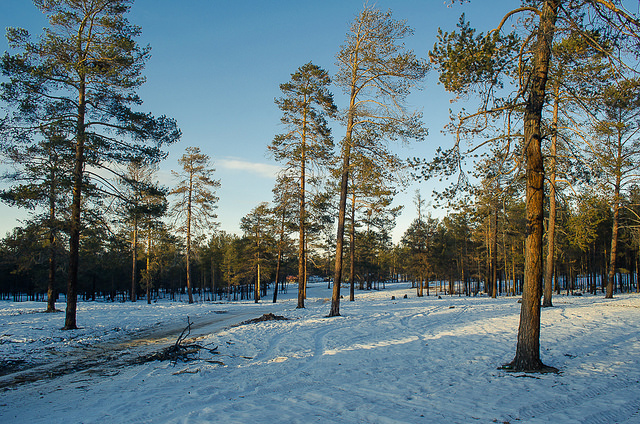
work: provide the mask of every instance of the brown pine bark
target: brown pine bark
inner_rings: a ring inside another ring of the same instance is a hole
[[[352,135],[354,123],[355,102],[356,98],[357,66],[357,53],[354,59],[354,65],[352,69],[350,100],[349,110],[347,120],[346,136],[343,142],[342,155],[342,166],[340,192],[340,198],[338,212],[338,219],[336,243],[336,256],[335,265],[334,282],[331,307],[329,317],[340,316],[339,310],[340,298],[340,288],[342,277],[344,229],[346,214],[346,207],[348,191],[349,170],[351,155]]]
[[[283,206],[282,211],[282,216],[280,232],[280,239],[278,245],[277,263],[276,268],[275,283],[273,297],[273,303],[277,303],[277,295],[278,293],[281,270],[282,256],[282,251],[284,235],[286,219],[286,210]]]
[[[492,208],[491,217],[490,233],[491,235],[491,261],[490,265],[491,273],[491,294],[492,298],[497,298],[497,294],[498,290],[497,285],[497,245],[497,236],[498,230],[497,226],[498,218],[498,213],[496,205]]]
[[[52,170],[50,177],[51,184],[49,198],[49,269],[48,278],[47,301],[47,308],[45,312],[55,312],[55,273],[57,264],[56,263],[56,244],[57,242],[55,226],[56,209],[55,198],[55,194],[56,186],[55,171]]]
[[[79,95],[77,112],[78,112],[76,131],[76,135],[75,154],[73,176],[73,193],[71,209],[70,228],[69,275],[67,285],[67,301],[64,330],[68,330],[77,329],[76,315],[77,305],[77,282],[79,266],[79,251],[82,185],[84,164],[85,122],[86,103],[85,92],[86,87],[84,76],[81,76],[78,89]]]
[[[256,285],[255,283],[254,301],[255,303],[259,303],[260,299],[260,289],[261,291],[260,282],[261,275],[260,270],[260,262],[259,253],[258,253],[257,274]]]
[[[544,286],[543,307],[552,307],[553,279],[553,275],[555,263],[555,238],[556,216],[556,163],[557,135],[559,100],[559,84],[554,85],[554,104],[552,130],[553,131],[549,165],[550,170],[549,183],[550,187],[549,194],[549,220],[547,234],[547,253]]]
[[[525,270],[519,329],[515,358],[507,367],[517,371],[542,371],[550,369],[540,361],[540,302],[542,286],[543,254],[544,163],[541,148],[541,121],[555,26],[560,0],[546,0],[543,5],[534,51],[534,55],[530,79],[530,85],[524,119],[524,138],[526,157],[526,210],[527,220],[525,250]]]
[[[151,270],[150,266],[151,264],[150,257],[151,259],[152,240],[151,242],[152,232],[151,225],[149,225],[148,233],[147,238],[147,244],[146,267],[146,282],[145,284],[147,304],[151,304],[150,287],[151,289]]]
[[[137,281],[137,255],[138,233],[138,227],[137,216],[134,216],[133,228],[132,241],[132,270],[131,289],[130,300],[135,303],[137,299],[137,289],[136,285]]]
[[[348,128],[347,138],[346,138],[343,149],[343,158],[341,181],[340,199],[339,206],[336,245],[336,252],[335,269],[331,307],[329,317],[340,316],[339,310],[340,300],[340,287],[342,278],[344,230],[346,210],[346,205],[348,186],[351,140],[351,128]],[[353,119],[350,117],[351,125],[353,125]]]
[[[188,303],[190,304],[194,303],[193,299],[191,283],[191,270],[190,266],[191,252],[191,230],[192,208],[193,179],[193,171],[190,171],[189,180],[189,186],[187,206],[186,238],[187,243],[186,250],[186,280],[188,296]]]
[[[297,308],[305,308],[304,301],[306,297],[306,285],[305,256],[305,209],[306,157],[306,123],[307,111],[305,108],[303,113],[301,149],[300,168],[300,200],[299,223],[299,237],[298,260],[298,301]]]
[[[355,220],[356,198],[355,191],[352,195],[351,222],[350,235],[350,274],[349,278],[350,286],[350,295],[349,300],[354,302],[355,298],[355,236]],[[361,281],[361,288],[362,286],[362,278]]]
[[[613,216],[612,234],[610,256],[609,270],[608,275],[605,298],[613,298],[614,282],[615,278],[618,244],[619,223],[620,201],[621,172],[619,168],[616,171],[616,180],[614,185]],[[621,164],[623,154],[622,150],[623,142],[622,140],[623,136],[619,128],[618,132],[617,147],[617,162]]]
[[[613,219],[609,269],[607,281],[605,298],[613,298],[614,282],[615,278],[618,244],[619,222],[620,200],[620,176],[617,174],[614,189]]]

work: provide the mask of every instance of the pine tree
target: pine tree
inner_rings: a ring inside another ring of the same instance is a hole
[[[64,229],[64,220],[61,216],[68,205],[68,199],[66,195],[71,184],[68,172],[71,166],[70,143],[54,129],[45,132],[42,140],[37,143],[29,145],[18,144],[4,152],[17,171],[8,174],[3,177],[13,184],[11,188],[0,193],[0,198],[9,204],[34,210],[34,221],[42,224],[48,230],[49,269],[47,294],[48,298],[46,312],[55,312],[57,255],[60,234]],[[44,209],[43,213],[37,214],[38,209]]]
[[[288,236],[290,228],[294,226],[294,213],[296,208],[295,201],[297,191],[295,182],[293,177],[283,174],[278,177],[275,185],[272,191],[274,195],[273,220],[273,233],[277,235],[277,250],[275,282],[273,297],[273,303],[277,303],[277,298],[280,281],[283,275],[283,260],[286,249],[289,243]]]
[[[384,143],[388,140],[400,140],[421,139],[425,132],[420,122],[420,113],[408,111],[404,104],[406,96],[426,76],[427,64],[404,47],[403,40],[414,33],[406,22],[393,19],[390,11],[386,13],[366,5],[352,23],[344,44],[337,55],[338,72],[334,78],[335,83],[345,91],[349,98],[349,104],[345,111],[346,133],[340,147],[340,197],[338,209],[334,283],[331,306],[329,316],[339,316],[340,288],[342,277],[344,235],[352,156],[352,152],[358,141],[372,142],[366,147],[384,157],[388,151]]]
[[[537,371],[549,369],[540,361],[540,303],[543,271],[544,163],[542,151],[542,141],[545,136],[542,124],[542,112],[549,96],[547,84],[552,63],[552,44],[557,37],[573,34],[585,40],[596,49],[607,51],[600,41],[592,37],[594,31],[613,36],[619,53],[636,50],[640,23],[637,17],[630,14],[616,3],[600,0],[581,2],[570,2],[562,0],[546,0],[539,2],[527,2],[524,6],[510,11],[490,33],[478,35],[461,17],[458,31],[450,34],[439,31],[438,41],[429,55],[440,71],[440,80],[447,89],[461,95],[476,94],[480,96],[480,108],[474,113],[462,113],[453,128],[456,135],[455,147],[441,155],[427,167],[428,175],[438,172],[453,173],[460,169],[462,158],[477,148],[465,153],[459,148],[463,136],[473,137],[486,132],[501,115],[509,130],[489,141],[505,140],[504,150],[513,151],[513,140],[522,140],[522,150],[526,171],[526,254],[523,297],[515,358],[506,368],[518,370]],[[520,14],[529,16],[514,25],[526,35],[521,39],[516,31],[503,35],[508,19]],[[514,115],[522,118],[522,133],[511,132]],[[626,66],[620,59],[624,54],[609,55],[610,61],[621,68]],[[501,97],[501,88],[517,88]],[[505,80],[514,77],[506,85]]]
[[[125,220],[131,229],[132,267],[130,301],[135,302],[137,298],[137,290],[138,272],[137,268],[138,256],[138,246],[139,230],[143,225],[147,230],[147,271],[150,266],[151,238],[152,230],[155,221],[165,214],[167,208],[166,191],[158,186],[155,180],[156,167],[152,165],[147,165],[135,160],[128,164],[126,171],[120,179],[122,188],[121,199],[123,203],[123,212],[125,216]],[[147,275],[146,288],[150,286],[149,275]]]
[[[178,230],[184,234],[186,239],[186,272],[189,303],[193,303],[191,276],[192,239],[194,234],[203,230],[212,230],[215,226],[214,219],[218,216],[214,213],[218,199],[215,195],[215,190],[220,187],[220,181],[211,178],[216,169],[211,168],[209,156],[202,153],[198,147],[189,147],[178,162],[183,167],[180,172],[172,171],[173,176],[178,179],[177,186],[169,193],[176,197],[171,211],[175,219],[179,224]]]
[[[272,219],[273,215],[267,202],[263,202],[251,210],[251,212],[241,219],[240,226],[249,242],[247,253],[251,254],[251,268],[255,270],[254,301],[256,303],[260,302],[261,292],[261,283],[267,273],[267,269],[265,265],[268,263],[267,258],[270,248],[274,244],[273,239],[269,230],[272,228]]]
[[[602,173],[602,181],[607,189],[613,214],[612,231],[608,279],[606,287],[606,298],[612,298],[617,265],[618,243],[620,224],[620,211],[622,207],[622,196],[629,185],[640,181],[640,174],[638,170],[638,161],[640,161],[640,137],[638,133],[640,129],[640,79],[635,78],[618,81],[604,90],[602,100],[600,116],[594,126],[594,134],[597,138],[591,145],[591,154]]]
[[[74,154],[72,176],[73,180],[70,225],[70,252],[65,329],[76,329],[77,290],[83,191],[86,165],[101,167],[116,163],[126,163],[134,157],[143,157],[152,163],[164,157],[161,145],[178,140],[180,133],[174,121],[165,117],[156,118],[146,113],[134,111],[132,107],[142,103],[135,90],[145,81],[141,73],[150,51],[149,47],[140,48],[135,40],[141,29],[130,24],[125,16],[132,2],[128,0],[78,0],[50,1],[36,0],[35,6],[49,18],[49,25],[38,42],[32,42],[26,29],[8,28],[7,35],[10,47],[22,52],[13,56],[6,53],[2,59],[2,72],[9,77],[9,82],[2,85],[2,99],[12,106],[12,113],[5,127],[12,139],[31,141],[35,138],[34,128],[60,128],[72,143]]]
[[[328,89],[330,82],[329,74],[321,68],[309,62],[292,74],[290,82],[279,85],[284,97],[276,99],[276,103],[283,112],[282,122],[289,132],[276,136],[269,148],[271,153],[277,161],[286,163],[284,172],[291,176],[295,176],[299,181],[299,238],[298,261],[298,308],[304,308],[304,296],[307,276],[305,272],[306,244],[305,240],[307,217],[306,207],[307,195],[307,183],[313,180],[314,172],[320,171],[326,167],[332,156],[333,142],[326,118],[335,116],[336,110],[332,95]]]
[[[387,160],[383,162],[378,161],[357,146],[352,150],[351,171],[351,183],[349,189],[350,204],[349,235],[349,253],[350,257],[349,278],[350,289],[349,294],[349,301],[355,301],[354,289],[355,284],[356,230],[360,226],[366,226],[366,233],[371,241],[372,229],[377,229],[384,233],[389,233],[395,225],[395,220],[402,210],[402,206],[392,208],[391,204],[397,192],[395,185],[398,181],[394,174],[402,165],[400,160],[396,156],[389,153],[385,155]]]

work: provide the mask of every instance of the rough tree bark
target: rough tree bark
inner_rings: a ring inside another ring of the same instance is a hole
[[[560,0],[546,0],[543,6],[534,51],[529,90],[524,119],[524,138],[526,157],[526,210],[527,217],[525,247],[526,253],[524,283],[515,359],[507,366],[515,371],[543,371],[550,368],[545,366],[540,359],[540,302],[542,286],[543,254],[544,165],[541,147],[542,136],[541,131],[542,112],[551,56],[551,49]]]

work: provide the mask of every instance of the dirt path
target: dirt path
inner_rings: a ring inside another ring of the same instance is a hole
[[[22,384],[79,372],[91,372],[99,374],[113,374],[115,368],[131,365],[141,356],[153,353],[173,344],[186,326],[186,322],[174,322],[160,327],[150,328],[134,333],[129,333],[119,338],[97,343],[90,346],[82,346],[64,354],[63,358],[37,363],[26,363],[0,377],[0,389],[7,389]],[[188,340],[192,340],[210,334],[260,315],[260,311],[253,309],[249,311],[217,312],[205,316],[201,316],[194,320]]]

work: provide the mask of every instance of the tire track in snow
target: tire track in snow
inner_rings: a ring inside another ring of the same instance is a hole
[[[623,423],[629,422],[630,423],[638,423],[638,416],[640,412],[640,400],[636,399],[634,400],[626,402],[621,405],[618,403],[614,409],[599,412],[586,417],[582,422],[582,424],[600,424]],[[616,394],[621,390],[616,390]],[[613,396],[614,400],[617,396]]]
[[[519,408],[516,414],[510,414],[506,416],[506,421],[513,420],[525,420],[534,417],[538,419],[543,418],[553,419],[554,414],[561,412],[565,413],[572,410],[580,410],[581,405],[586,405],[591,404],[595,401],[606,403],[606,399],[611,399],[612,403],[621,398],[618,393],[625,392],[629,390],[633,387],[637,390],[639,386],[637,382],[628,381],[622,381],[616,385],[616,389],[611,391],[612,384],[608,383],[591,386],[583,390],[563,394],[561,398],[556,397]],[[607,424],[615,422],[620,422],[620,418],[627,419],[637,412],[640,405],[640,399],[628,402],[617,410],[608,410],[580,420],[581,424]],[[615,420],[610,418],[611,414],[615,414]]]

